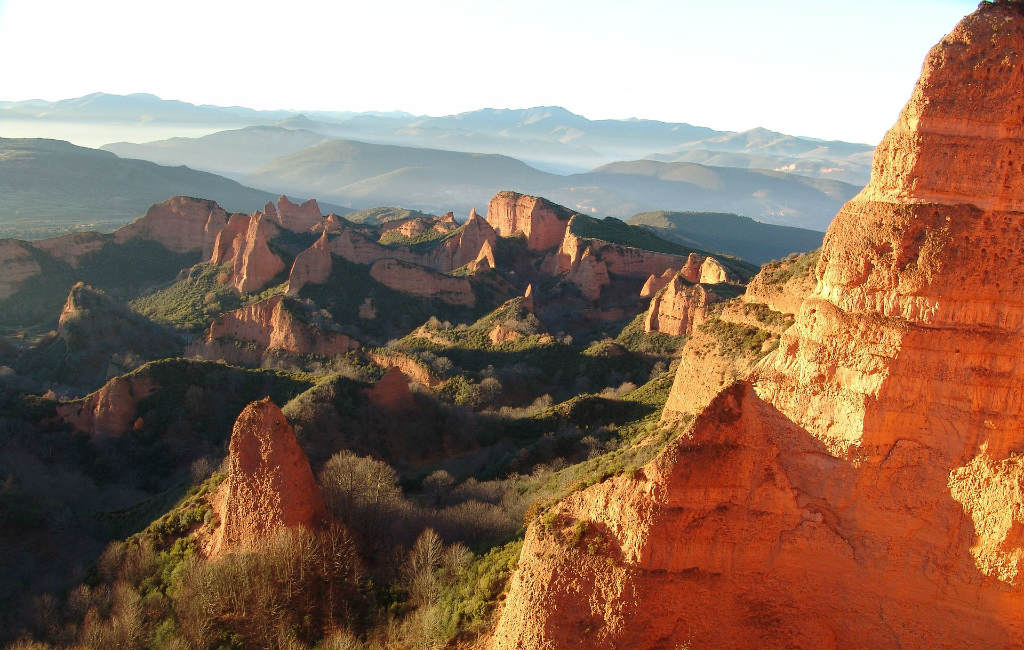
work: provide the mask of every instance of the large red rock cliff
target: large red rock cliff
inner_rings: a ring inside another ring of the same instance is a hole
[[[519,194],[515,192],[504,191],[498,193],[491,199],[488,209],[487,220],[499,236],[506,237],[521,235],[525,238],[529,249],[539,251],[552,249],[560,244],[569,221],[573,213],[542,198]]]
[[[136,239],[156,241],[172,251],[180,253],[204,251],[206,242],[215,234],[208,229],[207,224],[223,224],[227,219],[227,213],[214,201],[181,196],[176,196],[150,207],[144,216],[115,231],[115,240],[121,242]]]
[[[1019,3],[984,3],[931,51],[910,101],[876,153],[870,185],[839,212],[828,232],[816,271],[818,282],[778,347],[755,368],[750,383],[740,382],[720,393],[697,417],[691,429],[634,476],[624,475],[585,490],[556,506],[557,522],[582,522],[599,553],[584,552],[536,524],[531,526],[494,639],[494,647],[1012,647],[1024,636],[1024,538],[1024,468],[1019,455],[1024,442],[1024,363],[1024,255],[1018,243],[1024,233],[1024,179],[1018,170],[1024,141],[1024,10]]]

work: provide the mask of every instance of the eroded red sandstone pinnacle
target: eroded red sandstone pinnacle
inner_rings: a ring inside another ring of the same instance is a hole
[[[277,222],[281,227],[294,232],[306,232],[323,222],[323,216],[315,199],[310,199],[299,205],[292,203],[286,196],[282,195],[277,200],[276,212]]]
[[[495,264],[493,249],[497,240],[497,234],[490,224],[478,215],[473,208],[468,220],[462,227],[435,249],[431,259],[424,264],[443,272],[448,272],[476,262],[481,268],[494,268]]]
[[[573,213],[542,198],[504,191],[495,195],[491,200],[488,208],[487,221],[501,237],[524,235],[529,249],[538,251],[549,250],[558,246],[561,242],[570,218]]]
[[[280,228],[275,222],[277,212],[269,202],[265,213],[258,211],[249,216],[238,214],[232,214],[218,235],[212,247],[210,262],[216,265],[232,263],[230,282],[238,292],[251,292],[264,288],[267,283],[285,269],[284,263],[280,257],[270,250],[269,241],[280,233]]]
[[[216,233],[210,233],[207,227],[208,223],[224,223],[229,215],[214,201],[181,196],[176,196],[150,207],[144,216],[121,228],[115,232],[115,241],[122,242],[134,239],[152,240],[161,244],[170,250],[179,253],[204,251],[210,236],[216,237]]]
[[[625,474],[574,495],[555,507],[560,525],[584,521],[589,531],[575,549],[532,524],[493,641],[494,647],[1016,647],[1024,636],[1024,461],[1024,358],[1024,178],[1019,169],[1024,149],[1024,16],[1020,3],[983,4],[930,52],[910,102],[876,151],[871,183],[839,212],[828,231],[817,269],[818,282],[778,347],[755,368],[750,383],[738,382],[718,395],[698,416],[691,429],[633,477]]]
[[[721,297],[702,284],[693,284],[685,280],[681,273],[677,273],[671,281],[653,297],[644,319],[644,332],[658,332],[674,336],[678,336],[691,334],[694,328],[706,319],[709,306],[720,301]]]
[[[391,366],[382,377],[368,392],[368,396],[371,402],[378,406],[391,411],[407,411],[415,408],[415,402],[409,386],[409,378],[397,366]]]
[[[228,474],[220,489],[222,496],[219,510],[221,525],[216,530],[211,553],[215,555],[230,549],[258,548],[282,528],[301,527],[314,528],[322,524],[327,515],[322,495],[315,481],[307,458],[297,442],[293,431],[280,409],[269,398],[248,404],[234,423],[229,445]]]

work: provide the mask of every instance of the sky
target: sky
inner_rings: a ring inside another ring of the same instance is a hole
[[[0,0],[0,100],[63,99],[99,91],[122,94],[145,91],[167,99],[265,109],[332,110],[402,110],[417,114],[442,115],[478,109],[559,105],[592,119],[641,117],[737,131],[759,126],[796,135],[877,143],[907,101],[927,50],[978,4],[976,0],[786,0],[633,0],[626,2],[560,0],[371,0],[323,2],[304,0],[170,0]]]

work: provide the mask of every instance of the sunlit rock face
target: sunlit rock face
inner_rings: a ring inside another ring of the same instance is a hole
[[[1020,166],[1024,157],[1024,10],[1019,3],[983,4],[930,52],[910,101],[876,152],[871,183],[839,212],[825,237],[815,283],[777,349],[762,360],[746,380],[724,390],[705,407],[688,430],[647,466],[577,493],[555,507],[555,526],[532,525],[492,644],[500,647],[1017,647],[1024,632],[1024,578],[1019,574],[1024,545],[1022,386],[1024,382],[1024,178]],[[571,549],[558,530],[584,520],[588,532]]]
[[[300,527],[315,528],[323,524],[327,517],[325,505],[306,456],[297,442],[293,431],[280,409],[268,398],[249,404],[239,415],[234,425],[229,445],[227,477],[218,492],[217,499],[221,524],[214,536],[212,554],[216,555],[229,550],[258,548],[282,529]]]

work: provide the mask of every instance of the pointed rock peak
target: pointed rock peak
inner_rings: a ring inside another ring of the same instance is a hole
[[[321,525],[327,516],[324,502],[305,454],[298,444],[293,431],[282,412],[268,397],[245,406],[234,425],[229,445],[228,475],[221,489],[224,495],[221,510],[221,527],[217,530],[213,548],[214,555],[232,547],[249,548],[258,547],[267,541],[280,529],[299,526],[311,528]]]
[[[255,216],[258,214],[262,215],[266,215],[267,217],[277,219],[277,210],[272,202],[267,202],[261,214],[258,210],[253,216]]]
[[[467,222],[478,218],[479,216],[475,208],[476,207],[472,207]]]
[[[392,365],[370,391],[368,395],[371,401],[378,406],[393,411],[405,411],[413,409],[415,405],[414,399],[409,386],[409,379],[402,370]]]
[[[532,313],[535,311],[535,304],[532,283],[528,284],[523,296],[522,304],[522,308]]]

